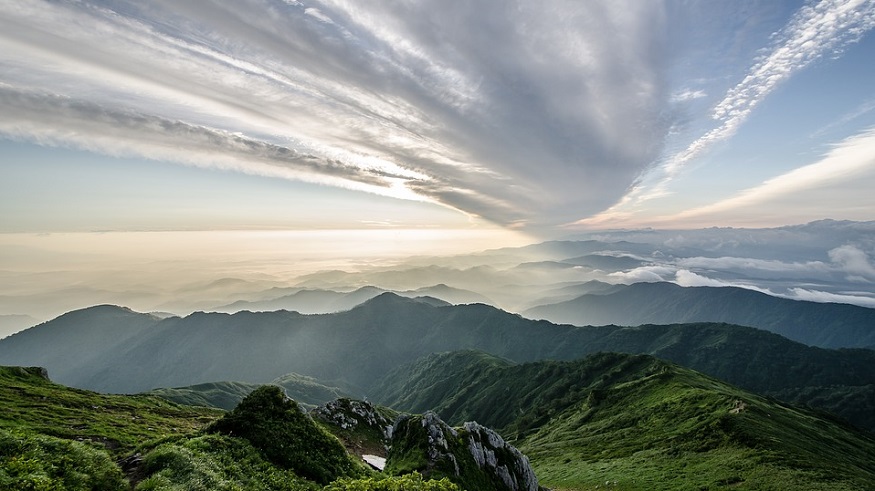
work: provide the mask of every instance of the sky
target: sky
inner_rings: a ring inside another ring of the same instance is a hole
[[[875,0],[776,1],[632,0],[520,2],[511,0],[445,1],[240,0],[236,1],[6,1],[0,5],[0,244],[6,258],[0,267],[19,272],[22,257],[33,263],[55,251],[83,254],[102,249],[120,260],[200,256],[182,243],[205,242],[218,251],[222,240],[203,241],[204,233],[250,232],[253,242],[264,231],[287,233],[286,247],[335,252],[340,241],[354,257],[370,239],[413,254],[516,245],[590,230],[630,228],[765,227],[804,223],[825,218],[864,221],[875,219]],[[228,257],[259,246],[226,240]]]

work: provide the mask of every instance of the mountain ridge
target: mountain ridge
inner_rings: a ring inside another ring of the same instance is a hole
[[[647,324],[666,324],[696,322],[722,322],[764,329],[805,344],[828,348],[870,348],[875,346],[875,309],[847,304],[812,302],[782,298],[749,289],[734,287],[684,287],[668,282],[636,283],[599,293],[589,293],[567,301],[530,308],[522,312],[526,317],[576,325],[599,325],[614,324],[632,326]]]
[[[543,361],[515,364],[475,351],[436,353],[393,371],[382,382],[383,403],[411,412],[430,407],[451,424],[471,418],[500,431],[530,457],[542,483],[566,489],[592,489],[607,482],[622,489],[720,489],[740,486],[744,489],[806,489],[813,475],[833,475],[836,488],[863,489],[875,478],[875,466],[868,453],[875,448],[875,438],[823,415],[758,396],[702,374],[649,356],[602,353],[573,361]],[[788,469],[821,469],[806,478]]]
[[[334,314],[304,315],[292,312],[196,313],[183,318],[155,319],[120,345],[113,340],[103,345],[95,343],[81,360],[63,344],[52,343],[45,333],[69,323],[48,323],[33,333],[25,332],[0,342],[0,364],[47,366],[53,378],[68,385],[108,392],[140,392],[159,387],[181,387],[200,383],[231,380],[263,384],[292,371],[344,386],[352,397],[366,398],[378,380],[395,367],[433,352],[478,349],[519,363],[543,359],[572,360],[600,351],[650,354],[701,371],[753,391],[790,398],[814,387],[834,387],[836,391],[854,390],[863,400],[875,384],[875,350],[829,350],[801,345],[769,332],[746,327],[708,323],[644,326],[631,328],[614,326],[578,327],[531,320],[485,305],[438,306],[385,293],[351,310]],[[859,424],[872,429],[875,421],[854,419]],[[55,358],[60,351],[72,358]],[[824,409],[841,410],[827,404]],[[833,399],[821,398],[824,404]]]

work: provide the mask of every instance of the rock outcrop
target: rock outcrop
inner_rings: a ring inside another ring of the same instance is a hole
[[[334,428],[333,432],[342,440],[347,450],[359,456],[371,454],[381,457],[386,457],[393,433],[394,423],[397,413],[386,408],[378,407],[366,401],[362,401],[345,398],[340,398],[313,409],[310,414],[313,418],[321,421]]]
[[[396,422],[387,463],[387,470],[395,472],[418,471],[428,478],[448,478],[466,489],[486,489],[500,491],[539,491],[538,481],[527,458],[518,450],[506,442],[495,432],[474,422],[465,423],[461,428],[452,428],[444,422],[433,412],[427,412],[420,416],[404,415]]]
[[[475,422],[466,422],[463,426],[463,431],[468,443],[468,449],[479,468],[498,477],[509,491],[537,491],[539,487],[538,481],[530,464],[528,458],[517,449],[503,440],[496,432]]]

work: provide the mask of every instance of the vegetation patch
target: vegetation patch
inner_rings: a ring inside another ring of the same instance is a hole
[[[117,491],[128,490],[129,486],[121,470],[106,452],[83,443],[48,436],[0,430],[0,490],[65,491]]]
[[[282,468],[292,470],[298,475],[325,485],[340,477],[356,477],[364,472],[363,466],[351,458],[338,439],[316,424],[308,415],[304,414],[296,402],[286,397],[278,386],[263,386],[251,393],[233,410],[210,426],[207,431],[246,439],[264,455],[267,460]]]
[[[207,435],[160,445],[146,455],[143,462],[146,478],[136,486],[137,491],[177,490],[182,489],[269,491],[317,491],[321,487],[298,476],[294,471],[281,468],[266,460],[262,454],[246,440],[219,435]]]

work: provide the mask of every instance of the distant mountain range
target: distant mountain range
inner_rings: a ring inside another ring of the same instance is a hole
[[[672,283],[656,282],[609,286],[594,292],[588,292],[572,300],[530,308],[522,313],[526,317],[576,325],[603,325],[612,324],[630,326],[645,324],[666,324],[696,322],[722,322],[760,328],[809,345],[830,348],[854,347],[861,348],[875,348],[875,309],[845,304],[813,302],[780,298],[748,289],[733,287],[682,287]]]
[[[321,383],[356,396],[369,396],[381,379],[395,367],[435,352],[475,348],[519,363],[546,359],[571,360],[602,351],[650,354],[689,367],[750,390],[792,398],[804,390],[850,391],[865,398],[875,392],[875,350],[831,350],[809,347],[765,331],[727,324],[705,323],[667,325],[578,327],[534,321],[482,304],[452,306],[424,299],[408,299],[386,292],[349,311],[322,315],[304,315],[293,312],[196,313],[184,318],[161,318],[108,305],[73,312],[0,341],[0,364],[45,366],[54,379],[73,386],[108,392],[133,393],[161,387],[181,387],[215,381],[265,383],[292,372],[317,378]],[[875,428],[871,415],[854,423]],[[842,410],[830,406],[824,397],[824,409]]]
[[[302,289],[291,294],[265,300],[249,301],[240,301],[210,309],[211,311],[233,313],[245,310],[252,311],[268,311],[285,310],[298,312],[304,314],[318,314],[338,312],[348,310],[389,290],[371,286],[365,286],[349,292],[320,289]],[[493,302],[484,296],[472,291],[450,287],[444,284],[439,284],[433,286],[404,291],[392,291],[397,295],[412,298],[426,296],[442,300],[450,304],[485,303],[489,304]]]
[[[38,319],[28,315],[14,314],[8,314],[4,315],[0,315],[0,339],[14,333],[29,327],[31,327],[40,323]]]

